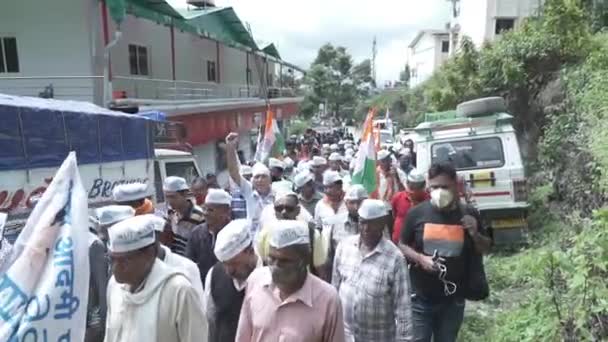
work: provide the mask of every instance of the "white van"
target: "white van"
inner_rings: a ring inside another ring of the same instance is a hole
[[[417,167],[422,170],[428,170],[431,164],[438,162],[451,162],[456,168],[465,189],[469,192],[481,213],[484,224],[490,227],[496,244],[508,244],[525,242],[527,235],[527,182],[515,131],[511,123],[513,117],[506,113],[506,107],[503,98],[485,98],[464,103],[458,106],[456,111],[427,114],[426,120],[415,128],[415,141],[417,149]]]

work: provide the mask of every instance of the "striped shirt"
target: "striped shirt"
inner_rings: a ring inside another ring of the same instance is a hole
[[[345,238],[338,246],[333,267],[332,284],[337,288],[343,305],[345,327],[347,340],[356,341],[395,342],[410,341],[412,337],[412,329],[411,306],[409,284],[409,275],[405,259],[397,247],[386,238],[382,238],[374,250],[364,255],[360,249],[360,235]]]
[[[182,256],[186,256],[186,248],[189,240],[195,227],[205,222],[204,217],[204,213],[201,207],[200,207],[188,200],[189,202],[189,208],[184,216],[174,210],[170,210],[169,213],[170,220],[172,224],[173,238],[173,243],[171,247],[172,252]]]

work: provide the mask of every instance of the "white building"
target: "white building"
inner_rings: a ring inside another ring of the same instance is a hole
[[[408,61],[410,68],[410,85],[413,87],[418,85],[428,79],[433,73],[449,57],[450,49],[450,35],[448,30],[422,30],[416,36],[409,45],[409,54]]]
[[[460,39],[465,36],[469,36],[477,47],[481,47],[485,41],[491,41],[499,37],[502,32],[515,28],[522,23],[523,19],[530,16],[535,15],[542,4],[542,0],[457,0],[456,5],[455,16],[452,20],[452,26],[459,30]]]
[[[89,101],[101,105],[137,106],[142,110],[161,110],[170,120],[184,123],[188,130],[187,138],[204,172],[220,172],[225,164],[218,144],[231,130],[249,134],[264,122],[265,109],[264,92],[271,94],[271,108],[283,119],[297,114],[301,98],[296,98],[290,84],[299,68],[281,59],[273,45],[261,50],[232,8],[204,7],[191,10],[176,10],[163,0],[126,0],[126,16],[118,26],[108,7],[109,0],[16,0],[3,2],[0,6],[0,93]],[[241,139],[244,157],[250,157],[252,150],[248,139]],[[106,46],[111,46],[108,59],[104,55]]]

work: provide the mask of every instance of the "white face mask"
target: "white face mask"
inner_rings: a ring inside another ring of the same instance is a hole
[[[430,192],[431,199],[431,204],[437,208],[442,209],[446,208],[447,207],[452,203],[453,199],[453,194],[449,190],[443,189],[435,189]]]

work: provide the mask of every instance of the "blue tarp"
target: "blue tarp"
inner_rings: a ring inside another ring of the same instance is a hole
[[[149,119],[135,115],[111,114],[105,109],[99,107],[99,114],[95,110],[71,111],[62,109],[54,103],[46,108],[37,106],[28,106],[18,102],[0,104],[0,171],[60,166],[70,150],[77,151],[78,164],[84,164],[153,158],[153,137],[154,123]]]

